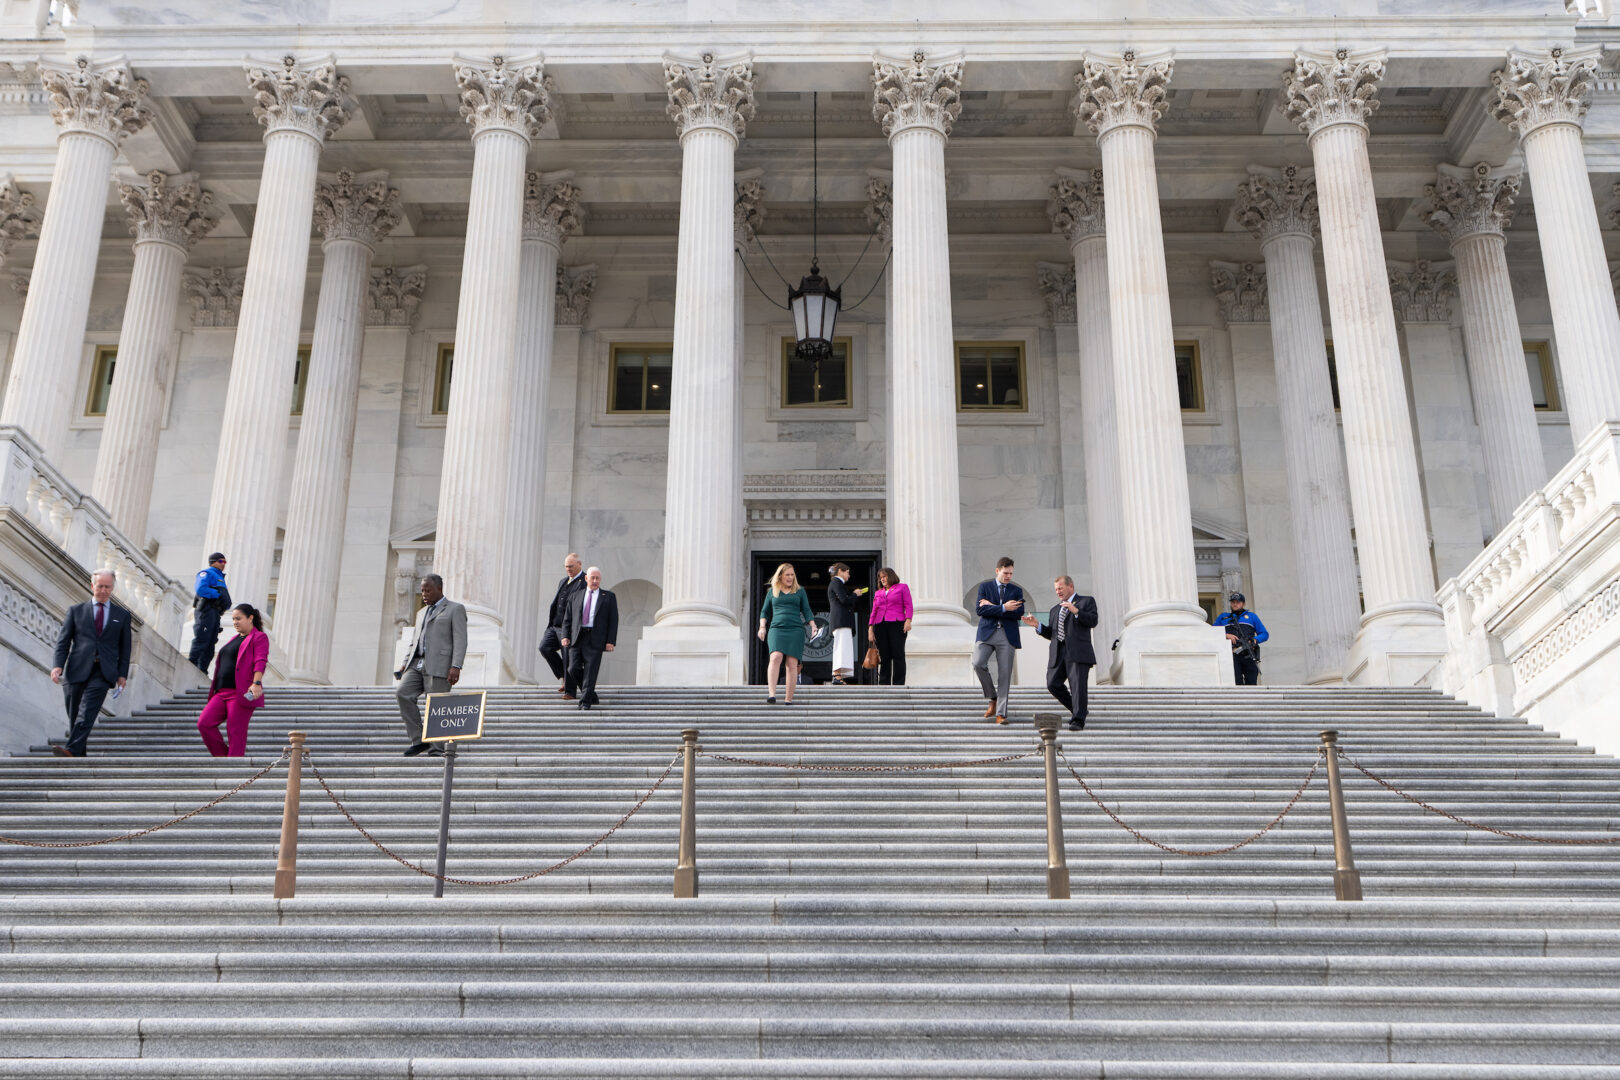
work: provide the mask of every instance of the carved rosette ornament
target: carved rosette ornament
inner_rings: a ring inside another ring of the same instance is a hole
[[[754,79],[751,53],[717,59],[713,53],[704,53],[696,60],[665,55],[664,60],[666,88],[669,100],[665,112],[675,124],[679,138],[692,131],[707,128],[722,130],[739,140],[744,136],[747,122],[755,116]]]
[[[559,267],[557,280],[555,320],[558,325],[582,326],[588,318],[598,267],[594,264],[583,264],[575,267]]]
[[[1522,139],[1547,124],[1581,124],[1590,104],[1602,49],[1596,45],[1584,48],[1554,48],[1543,54],[1510,49],[1505,67],[1492,74],[1492,83],[1497,92],[1495,100],[1486,102],[1489,112]]]
[[[1420,260],[1412,263],[1389,261],[1387,265],[1392,299],[1396,314],[1404,322],[1450,322],[1450,301],[1457,291],[1457,279],[1454,262]]]
[[[1284,98],[1278,105],[1284,116],[1297,124],[1309,137],[1330,126],[1348,124],[1366,128],[1368,119],[1380,104],[1376,96],[1379,83],[1384,76],[1387,51],[1382,49],[1356,50],[1341,49],[1331,52],[1296,51],[1294,68],[1283,76]]]
[[[351,240],[370,246],[389,235],[403,220],[399,191],[388,186],[387,170],[376,170],[358,174],[348,170],[341,170],[333,174],[321,174],[318,179],[313,211],[315,224],[320,228],[327,243],[340,240]]]
[[[926,127],[948,138],[962,107],[960,94],[963,66],[961,54],[955,54],[930,63],[924,51],[917,51],[908,59],[887,57],[879,54],[874,57],[872,78],[874,89],[873,119],[880,123],[885,136],[892,138],[897,133],[915,127]]]
[[[1078,170],[1060,167],[1057,171],[1058,179],[1050,188],[1046,209],[1054,232],[1064,235],[1072,246],[1087,237],[1105,235],[1105,207],[1103,193],[1103,173],[1102,169]]]
[[[1319,219],[1314,169],[1290,164],[1278,169],[1251,164],[1248,168],[1249,178],[1239,184],[1234,210],[1236,221],[1264,244],[1279,236],[1296,235],[1314,238],[1319,228]]]
[[[455,56],[453,64],[460,102],[460,115],[471,127],[474,138],[488,130],[508,130],[533,143],[551,118],[550,102],[551,80],[544,73],[539,56],[512,57],[496,56],[486,59]]]
[[[1061,264],[1038,262],[1036,266],[1039,284],[1046,304],[1049,317],[1054,325],[1075,323],[1077,319],[1076,286],[1075,266],[1072,262]]]
[[[424,264],[406,267],[388,267],[372,271],[369,278],[366,325],[373,327],[412,327],[427,284],[427,268]]]
[[[193,327],[235,327],[238,321],[245,277],[245,268],[212,267],[206,270],[188,270],[183,274],[182,285],[193,311]]]
[[[135,183],[119,183],[120,197],[130,217],[129,229],[137,242],[160,241],[187,250],[216,226],[219,219],[211,193],[201,189],[195,173],[167,175],[159,170],[146,174],[145,186]]]
[[[1415,209],[1422,220],[1432,228],[1446,235],[1450,244],[1455,244],[1466,237],[1483,233],[1501,236],[1514,216],[1513,200],[1520,190],[1519,169],[1506,167],[1493,167],[1483,161],[1470,168],[1443,163],[1437,166],[1437,181],[1424,188],[1425,198]]]
[[[1251,262],[1237,263],[1213,260],[1209,263],[1211,274],[1211,285],[1224,318],[1228,324],[1239,323],[1270,322],[1265,265]]]
[[[766,215],[763,204],[764,190],[762,179],[762,170],[752,169],[737,173],[734,183],[734,241],[739,247],[752,243]]]
[[[39,70],[42,86],[50,98],[52,115],[61,134],[73,132],[95,135],[117,146],[125,136],[137,132],[149,122],[152,114],[147,103],[148,85],[145,80],[134,78],[123,57],[96,62],[80,55],[71,64],[39,59]]]
[[[559,247],[564,239],[578,232],[582,226],[583,212],[580,206],[581,191],[572,181],[574,173],[570,170],[548,173],[530,172],[526,174],[523,216],[523,239],[538,240]]]
[[[245,61],[246,78],[255,100],[254,114],[269,134],[279,131],[297,131],[321,142],[348,121],[356,105],[349,91],[349,79],[337,73],[334,58],[330,55],[303,61],[289,55],[277,62]]]
[[[1078,90],[1071,102],[1075,113],[1098,138],[1117,128],[1127,126],[1143,127],[1154,133],[1165,104],[1167,87],[1173,73],[1173,53],[1167,50],[1147,55],[1128,50],[1120,55],[1085,53],[1081,72],[1074,78]]]
[[[886,245],[892,243],[892,174],[885,170],[869,170],[866,189],[867,201],[864,211],[866,220],[876,233],[880,241]]]
[[[35,209],[35,196],[19,189],[10,175],[0,177],[0,266],[3,266],[12,246],[17,240],[37,239],[42,219]]]

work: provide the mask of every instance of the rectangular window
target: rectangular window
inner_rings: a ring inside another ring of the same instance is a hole
[[[1335,411],[1340,411],[1340,391],[1338,382],[1335,356],[1333,343],[1330,339],[1325,344],[1332,399]]]
[[[452,342],[442,344],[438,347],[433,387],[432,415],[448,415],[453,364],[454,346]]]
[[[781,407],[788,408],[849,407],[852,401],[851,338],[834,339],[832,356],[816,365],[794,358],[795,341],[791,338],[782,338]]]
[[[295,374],[291,413],[295,416],[301,415],[304,407],[305,392],[307,387],[309,362],[311,353],[311,346],[305,345],[299,347],[296,355]]]
[[[1198,597],[1198,604],[1204,612],[1207,622],[1212,624],[1218,612],[1225,609],[1222,605],[1222,599],[1219,593],[1200,593]]]
[[[672,345],[655,344],[616,344],[612,347],[608,409],[609,413],[669,412],[670,404]]]
[[[103,345],[96,347],[93,362],[89,389],[84,415],[92,417],[105,417],[116,367],[117,345]]]
[[[1174,348],[1178,392],[1181,411],[1201,412],[1205,409],[1199,348],[1197,341],[1175,341]]]
[[[956,355],[959,411],[1027,411],[1024,346],[1021,342],[956,342]]]
[[[1558,396],[1549,341],[1523,342],[1524,355],[1535,409],[1539,411],[1558,411],[1561,406]]]

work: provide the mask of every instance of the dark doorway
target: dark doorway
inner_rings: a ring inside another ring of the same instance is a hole
[[[842,561],[851,567],[850,588],[874,587],[881,553],[873,551],[857,552],[822,551],[818,552],[757,552],[752,552],[750,564],[750,613],[746,625],[750,643],[749,682],[758,685],[764,685],[769,658],[764,645],[757,637],[759,615],[768,593],[770,579],[781,563],[794,565],[801,587],[806,589],[811,609],[818,623],[827,619],[829,609],[827,588],[830,577],[828,566]],[[831,679],[831,635],[819,643],[807,646],[803,664],[804,681],[822,683]],[[858,620],[854,661],[856,678],[869,680],[872,673],[859,668],[865,647],[865,620],[870,611],[871,593],[862,599]]]

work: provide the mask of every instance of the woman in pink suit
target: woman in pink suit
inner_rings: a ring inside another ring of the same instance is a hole
[[[878,684],[883,685],[904,685],[906,677],[905,640],[911,628],[913,606],[909,588],[901,582],[893,568],[885,567],[878,571],[878,589],[874,595],[868,629],[869,642],[877,647],[880,657]]]
[[[265,701],[262,681],[269,654],[269,641],[263,630],[260,612],[245,602],[231,610],[232,625],[239,635],[218,652],[209,698],[198,720],[198,731],[212,756],[244,756],[250,722],[253,712]],[[222,722],[226,728],[228,743],[219,734]]]

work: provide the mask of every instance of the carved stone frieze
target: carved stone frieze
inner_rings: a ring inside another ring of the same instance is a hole
[[[9,276],[12,289],[15,295],[26,302],[31,276],[31,268],[22,268],[10,272]]]
[[[388,186],[388,174],[385,169],[356,174],[348,169],[331,174],[321,174],[318,179],[314,204],[314,222],[321,230],[326,242],[352,240],[371,246],[391,233],[403,220],[399,191]]]
[[[374,327],[412,327],[427,284],[427,268],[424,264],[405,267],[387,267],[372,271],[369,278],[366,325]]]
[[[205,269],[188,270],[183,274],[182,285],[193,311],[193,327],[235,327],[238,321],[245,277],[245,268],[212,267]]]
[[[1483,161],[1470,168],[1443,163],[1437,166],[1437,181],[1424,188],[1424,200],[1414,207],[1420,218],[1433,229],[1446,235],[1449,242],[1454,244],[1467,236],[1483,233],[1502,235],[1514,216],[1513,200],[1520,190],[1519,169],[1506,167],[1493,167]]]
[[[1248,168],[1249,178],[1239,184],[1234,211],[1237,221],[1264,244],[1278,236],[1295,234],[1313,238],[1320,228],[1313,168],[1290,164],[1278,169],[1251,164]]]
[[[1073,324],[1077,318],[1076,289],[1076,272],[1073,262],[1060,264],[1037,262],[1038,281],[1047,307],[1048,314],[1053,324]]]
[[[1072,105],[1076,115],[1098,138],[1121,126],[1144,127],[1154,132],[1165,107],[1167,87],[1174,69],[1173,54],[1167,50],[1150,54],[1129,50],[1117,55],[1087,53],[1075,78],[1077,89]]]
[[[1368,119],[1380,106],[1376,95],[1385,71],[1386,49],[1360,50],[1340,49],[1334,52],[1298,51],[1295,55],[1295,65],[1283,77],[1284,93],[1278,105],[1285,117],[1294,122],[1308,135],[1338,124],[1350,124],[1366,128]]]
[[[948,137],[961,111],[962,56],[954,55],[932,62],[920,49],[909,58],[894,58],[879,54],[874,57],[872,78],[874,90],[873,118],[879,122],[885,135],[890,137],[909,128],[926,127]]]
[[[460,103],[460,115],[471,127],[474,137],[487,130],[505,130],[513,132],[532,142],[551,118],[550,95],[552,85],[537,56],[514,57],[496,56],[486,59],[455,56],[453,62]]]
[[[0,266],[4,266],[12,245],[18,240],[37,239],[42,217],[35,208],[35,198],[33,194],[19,189],[10,175],[0,176]]]
[[[866,220],[876,233],[880,241],[886,244],[892,243],[892,174],[885,170],[869,170],[866,188],[867,200],[864,210]]]
[[[744,136],[747,122],[755,116],[754,79],[751,53],[721,58],[707,52],[695,60],[666,55],[664,59],[665,83],[669,100],[665,111],[675,124],[678,138],[703,127],[724,130],[740,140]]]
[[[734,242],[741,247],[752,243],[765,217],[762,169],[752,169],[736,173],[734,181]]]
[[[583,213],[580,203],[581,190],[572,182],[574,174],[570,169],[549,173],[529,172],[526,176],[523,216],[523,239],[538,240],[558,246],[568,237],[578,232],[582,228]]]
[[[593,264],[584,264],[573,267],[559,267],[556,291],[555,322],[560,325],[583,326],[588,317],[597,275],[597,266]]]
[[[1059,168],[1057,181],[1049,189],[1047,212],[1052,225],[1052,231],[1064,235],[1072,245],[1089,236],[1105,235],[1105,209],[1102,169],[1082,170]]]
[[[1213,260],[1209,263],[1211,274],[1211,284],[1224,319],[1228,324],[1237,323],[1270,322],[1265,264],[1249,262],[1238,263]]]
[[[244,63],[247,80],[255,100],[254,114],[268,134],[286,130],[296,131],[321,141],[343,126],[351,116],[356,104],[349,92],[349,79],[337,73],[334,58],[330,55],[302,61],[288,54],[278,62],[249,60]]]
[[[162,241],[187,250],[216,226],[219,218],[211,193],[201,189],[195,173],[169,175],[155,170],[146,175],[144,185],[136,183],[119,183],[120,197],[130,217],[130,232],[138,241]]]
[[[51,112],[61,133],[79,132],[100,136],[118,146],[124,137],[140,130],[151,120],[152,113],[147,103],[148,83],[133,76],[123,57],[94,62],[82,54],[69,64],[41,58],[39,65],[41,82],[51,101]]]
[[[1593,45],[1585,48],[1554,48],[1544,53],[1509,50],[1506,65],[1491,76],[1497,96],[1486,104],[1492,115],[1522,138],[1544,125],[1558,123],[1581,125],[1592,100],[1594,81],[1601,58],[1601,47]]]
[[[1409,263],[1388,261],[1389,282],[1396,315],[1402,322],[1448,322],[1450,318],[1450,300],[1457,292],[1457,280],[1454,262],[1421,260]]]

